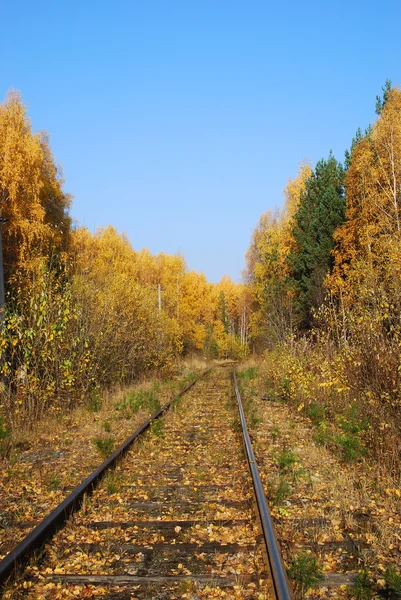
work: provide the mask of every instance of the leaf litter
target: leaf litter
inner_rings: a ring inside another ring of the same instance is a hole
[[[135,591],[132,584],[128,588],[132,598],[269,598],[268,584],[252,504],[251,483],[238,431],[231,426],[236,413],[229,376],[222,368],[197,384],[163,420],[163,426],[146,434],[144,440],[134,446],[110,477],[106,477],[80,510],[47,546],[43,565],[29,567],[25,576],[30,586],[15,584],[8,598],[27,598],[31,600],[66,598],[124,597],[125,585],[94,585],[88,580],[81,585],[63,580],[63,575],[152,576],[168,576],[173,578],[167,592],[164,580],[162,592],[139,585]],[[233,578],[233,583],[227,587],[218,584],[221,576]],[[179,549],[186,544],[195,549],[190,552]],[[200,584],[197,577],[208,576],[210,580]],[[224,547],[235,543],[236,551]]]

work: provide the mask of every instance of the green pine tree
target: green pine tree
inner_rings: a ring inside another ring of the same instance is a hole
[[[385,84],[382,88],[383,96],[384,97],[382,97],[378,95],[376,97],[376,114],[379,115],[381,114],[387,101],[390,92],[392,88],[392,83],[390,79],[386,79]]]
[[[358,144],[363,138],[364,137],[362,133],[360,128],[358,128],[356,132],[355,137],[352,138],[352,141],[350,150],[346,150],[345,153],[345,169],[348,169],[351,163],[351,160],[353,152]],[[366,130],[365,134],[368,135],[368,130]]]
[[[333,233],[338,226],[343,223],[345,218],[344,179],[344,168],[334,157],[330,151],[329,160],[320,159],[306,184],[306,188],[301,197],[300,203],[292,223],[292,234],[296,243],[295,247],[288,255],[288,264],[291,272],[290,283],[296,294],[296,306],[300,323],[306,328],[311,327],[313,320],[313,309],[317,308],[324,300],[324,288],[323,283],[326,275],[332,266]]]

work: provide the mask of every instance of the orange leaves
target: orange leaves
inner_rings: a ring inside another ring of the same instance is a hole
[[[399,252],[401,241],[401,207],[399,201],[401,190],[401,90],[393,89],[389,94],[386,104],[379,118],[369,133],[363,137],[353,149],[345,183],[346,187],[347,221],[335,234],[337,245],[335,256],[336,267],[332,277],[327,281],[330,287],[337,295],[340,284],[346,292],[343,301],[351,305],[360,294],[360,285],[375,288],[377,284],[383,283],[391,288],[394,275],[399,279]]]

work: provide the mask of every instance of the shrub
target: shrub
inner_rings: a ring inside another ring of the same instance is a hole
[[[248,427],[251,429],[255,428],[257,425],[261,420],[257,413],[257,409],[253,400],[249,400],[246,405],[246,418]]]
[[[326,412],[326,407],[318,401],[314,401],[306,408],[306,413],[309,417],[314,425],[318,426],[325,420]]]
[[[321,445],[323,446],[331,444],[333,442],[333,438],[329,430],[325,421],[322,421],[319,425],[314,437],[315,442],[317,445]]]
[[[280,475],[279,481],[277,486],[273,489],[271,494],[269,494],[272,500],[275,505],[280,505],[291,493],[292,489],[289,483],[286,478]]]
[[[238,378],[239,376],[242,380],[247,381],[253,380],[257,378],[259,370],[256,366],[255,366],[247,368],[243,371],[238,372]]]
[[[98,372],[86,331],[82,331],[82,314],[80,305],[74,300],[74,294],[67,267],[60,264],[48,266],[44,259],[14,281],[14,292],[8,294],[4,328],[0,332],[0,344],[3,354],[1,370],[7,381],[8,390],[4,397],[4,409],[9,411],[11,425],[24,423],[31,425],[50,410],[63,410],[71,408],[91,394],[95,386]]]
[[[6,425],[3,417],[1,415],[0,418],[0,441],[4,440],[8,438],[10,434],[10,432]]]
[[[107,491],[111,494],[113,494],[117,492],[119,488],[120,482],[120,475],[114,471],[108,471],[105,475],[103,479],[103,483],[107,489]]]
[[[160,437],[165,434],[164,433],[164,421],[160,418],[152,422],[150,427],[151,433],[151,434],[156,437]]]
[[[367,453],[366,449],[362,444],[360,438],[355,434],[347,434],[343,435],[339,435],[334,438],[336,443],[340,449],[342,454],[342,458],[347,462],[351,462],[359,459],[363,457]]]
[[[356,600],[369,600],[373,595],[373,583],[370,577],[367,569],[363,569],[353,577],[353,582],[349,589],[350,596]]]
[[[391,565],[391,566],[387,567],[385,574],[385,580],[388,588],[391,593],[397,598],[401,598],[401,574],[396,571],[395,567]]]
[[[111,435],[107,437],[101,437],[93,438],[92,442],[102,456],[106,458],[113,452],[114,448],[114,439]]]
[[[284,470],[285,471],[292,470],[292,469],[294,465],[297,461],[297,456],[289,449],[284,449],[277,457],[277,461],[279,465],[280,469]]]
[[[310,553],[304,552],[300,552],[294,557],[288,570],[288,574],[293,581],[297,590],[300,594],[302,598],[307,591],[307,590],[316,586],[322,576],[321,573],[321,569],[318,564],[317,558]]]
[[[348,462],[359,459],[366,454],[366,449],[361,440],[361,434],[369,428],[367,421],[359,418],[357,411],[356,405],[353,403],[345,416],[341,416],[338,420],[339,425],[343,433],[335,437],[335,442],[341,448],[343,459]]]
[[[144,390],[137,390],[129,393],[127,397],[123,401],[116,403],[115,408],[116,411],[122,411],[128,419],[133,414],[137,413],[140,409],[146,410],[152,414],[160,408],[160,403],[158,399],[152,391]]]
[[[286,376],[281,379],[281,380],[278,385],[280,397],[284,400],[290,400],[292,396],[291,391],[291,379]]]
[[[102,400],[97,390],[94,390],[90,396],[88,407],[89,412],[93,412],[94,413],[100,411],[100,410],[102,406]]]

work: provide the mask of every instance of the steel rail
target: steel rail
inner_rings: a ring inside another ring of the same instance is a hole
[[[67,498],[63,501],[28,534],[0,563],[0,588],[32,557],[34,553],[42,549],[44,545],[65,523],[72,513],[79,509],[85,495],[90,495],[96,487],[107,470],[114,468],[118,460],[123,457],[135,440],[150,427],[151,423],[163,415],[170,407],[176,398],[181,396],[185,393],[202,377],[208,373],[210,368],[188,385],[157,411],[128,438],[95,470],[80,484],[73,490]]]
[[[249,467],[251,472],[257,505],[270,568],[275,593],[278,600],[291,600],[292,596],[274,529],[273,523],[266,499],[247,428],[245,416],[238,387],[235,369],[234,366],[233,373],[234,387],[239,409],[241,424]]]

